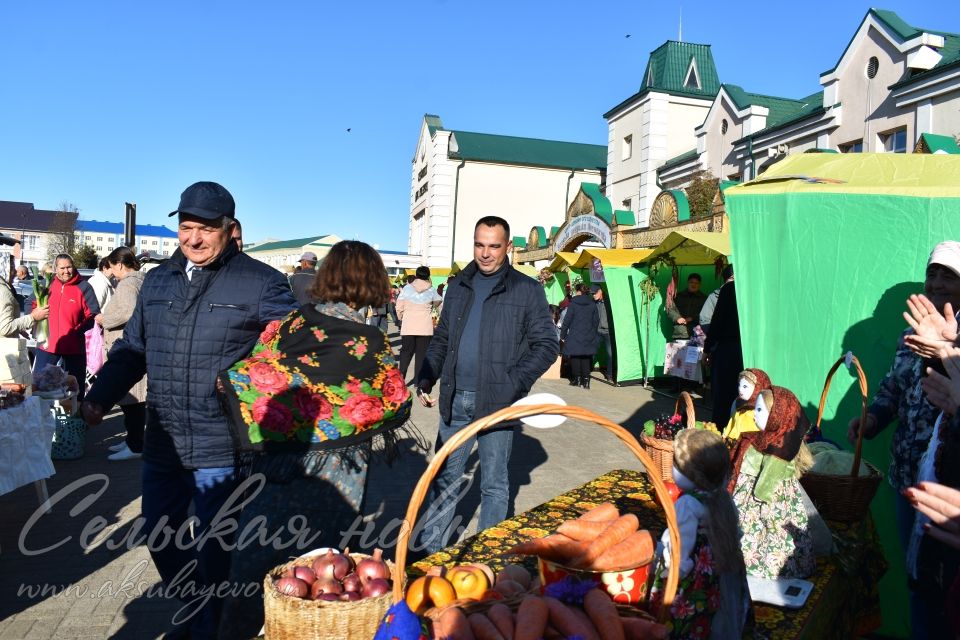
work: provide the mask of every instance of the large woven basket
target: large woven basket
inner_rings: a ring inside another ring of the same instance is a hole
[[[264,605],[265,623],[264,628],[266,640],[370,640],[374,635],[392,600],[391,594],[349,602],[331,602],[302,599],[280,593],[273,583],[289,568],[296,566],[310,566],[317,556],[299,558],[271,570],[264,579]],[[356,562],[371,556],[351,553],[350,557]],[[388,566],[393,570],[393,563],[387,561]]]
[[[654,463],[653,471],[659,474],[660,479],[669,482],[673,482],[672,465],[674,446],[673,441],[653,437],[641,434],[641,441],[646,451]],[[680,406],[682,401],[685,407],[686,423],[686,428],[694,428],[696,422],[695,411],[692,398],[688,392],[684,391],[678,396],[675,408],[675,413],[680,413]]]
[[[870,504],[877,491],[883,475],[875,466],[863,460],[869,471],[869,475],[860,477],[858,473],[861,461],[863,434],[861,429],[858,435],[852,468],[850,474],[845,476],[820,474],[808,472],[801,477],[800,482],[822,516],[827,519],[842,522],[854,522],[862,520],[868,512]],[[857,358],[851,354],[850,359],[857,373],[861,396],[861,407],[860,426],[864,425],[866,421],[868,397],[868,387],[866,377]],[[819,433],[827,395],[834,375],[847,356],[840,357],[827,374],[819,405],[816,426]]]
[[[653,462],[633,435],[621,426],[601,416],[579,407],[549,404],[508,407],[476,421],[462,429],[447,441],[433,458],[414,489],[399,533],[396,551],[396,563],[393,569],[393,601],[400,602],[404,597],[404,581],[409,540],[431,483],[450,454],[479,432],[503,422],[540,414],[561,415],[598,425],[610,431],[634,453],[644,467],[649,470],[654,468]],[[658,619],[663,623],[667,618],[678,588],[680,559],[680,539],[675,509],[662,479],[655,473],[647,473],[664,512],[671,542],[670,562],[663,595],[663,604],[657,613]],[[488,605],[482,602],[472,606],[484,610]]]

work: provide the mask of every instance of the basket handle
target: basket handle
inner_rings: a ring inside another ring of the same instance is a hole
[[[868,399],[868,383],[864,372],[857,357],[851,353],[850,356],[852,364],[856,370],[861,393],[861,414],[853,464],[850,475],[857,478],[861,459],[861,455],[863,436],[863,428],[866,422]],[[844,353],[834,364],[827,374],[819,405],[816,426],[819,432],[828,392],[834,375],[840,366],[847,359]]]
[[[695,411],[692,397],[687,391],[681,391],[677,399],[674,414],[680,414],[680,404],[683,400],[685,407],[685,413],[687,422],[686,427],[689,428],[695,428],[696,423],[695,416]]]
[[[656,469],[656,465],[632,434],[621,426],[599,415],[579,407],[549,404],[508,407],[475,421],[454,434],[433,457],[414,489],[398,537],[393,575],[393,598],[395,603],[403,599],[403,577],[405,572],[409,539],[416,523],[417,517],[431,483],[450,454],[477,433],[503,422],[540,414],[561,415],[593,423],[606,429],[619,438],[637,457],[646,470]],[[675,507],[659,474],[648,472],[647,475],[664,510],[671,543],[670,564],[664,591],[664,597],[658,616],[661,622],[666,620],[678,588],[680,560],[680,539]]]

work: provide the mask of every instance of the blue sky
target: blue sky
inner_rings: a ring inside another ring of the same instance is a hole
[[[56,209],[62,200],[76,204],[83,218],[122,221],[124,201],[137,201],[140,223],[166,224],[183,188],[197,180],[219,181],[234,193],[247,241],[331,233],[405,251],[412,160],[423,113],[439,114],[447,128],[604,144],[608,130],[601,114],[637,90],[649,51],[677,36],[681,4],[634,2],[499,1],[265,2],[219,1],[91,2],[19,2],[0,6],[4,35],[0,42],[0,199],[33,202],[37,208]],[[760,9],[710,2],[682,3],[683,40],[711,44],[721,80],[758,93],[799,98],[819,90],[818,73],[833,67],[870,5],[812,0],[801,3],[768,3]],[[960,2],[895,2],[879,6],[897,12],[907,23],[935,30],[960,32]]]

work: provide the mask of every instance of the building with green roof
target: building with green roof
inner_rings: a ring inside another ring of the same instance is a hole
[[[607,183],[606,194],[615,208],[634,212],[639,226],[647,226],[653,203],[660,190],[655,170],[668,159],[687,151],[696,145],[694,128],[702,122],[721,86],[710,45],[669,40],[650,53],[637,92],[619,103],[604,114],[608,124]]]
[[[533,225],[558,225],[563,222],[567,205],[583,183],[603,183],[607,161],[607,147],[601,145],[473,132],[445,128],[439,116],[427,113],[423,119],[412,169],[408,253],[421,255],[424,264],[434,267],[448,267],[454,262],[471,260],[473,231],[476,221],[485,215],[496,214],[508,220],[512,234],[525,236]]]

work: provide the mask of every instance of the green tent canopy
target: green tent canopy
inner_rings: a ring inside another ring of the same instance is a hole
[[[871,398],[891,364],[899,337],[906,326],[902,317],[908,294],[922,292],[925,268],[930,251],[940,241],[960,238],[960,157],[946,154],[795,154],[772,166],[757,180],[726,189],[725,196],[736,263],[737,296],[745,366],[763,368],[775,384],[793,389],[811,420],[815,418],[827,370],[842,352],[853,351],[866,371]],[[884,611],[904,611],[907,600],[901,546],[896,533],[892,491],[885,481],[871,506],[891,568],[880,583]],[[854,374],[835,376],[825,408],[823,430],[826,437],[845,446],[848,421],[859,414],[860,395]],[[892,426],[873,441],[865,442],[864,457],[886,473]],[[907,635],[906,615],[884,617],[883,635]]]

